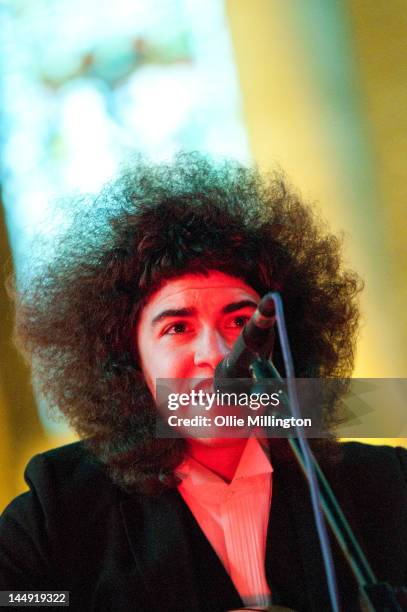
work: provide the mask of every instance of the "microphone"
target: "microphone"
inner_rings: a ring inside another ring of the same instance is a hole
[[[256,310],[243,329],[236,341],[232,349],[217,366],[214,375],[216,389],[218,381],[223,379],[240,378],[251,378],[250,366],[254,360],[260,357],[268,357],[272,349],[274,341],[274,331],[273,327],[276,319],[275,315],[274,300],[271,293],[267,293],[261,300],[258,305]]]

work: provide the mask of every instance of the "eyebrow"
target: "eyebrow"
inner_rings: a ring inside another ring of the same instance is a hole
[[[246,307],[252,307],[257,308],[257,304],[256,302],[252,300],[246,299],[247,300],[242,300],[238,302],[232,303],[227,305],[222,309],[222,313],[225,314],[233,313],[233,312],[237,311]]]
[[[167,318],[186,317],[191,317],[197,314],[196,308],[192,307],[190,308],[168,309],[163,311],[158,314],[152,319],[151,324],[153,326],[159,322]],[[241,301],[228,304],[222,308],[222,314],[229,314],[237,311],[242,309],[246,307],[250,307],[257,308],[257,304],[255,301],[246,299]]]
[[[168,318],[181,317],[190,317],[197,313],[195,308],[181,308],[179,309],[167,309],[161,312],[152,319],[151,325],[153,326],[164,319]]]

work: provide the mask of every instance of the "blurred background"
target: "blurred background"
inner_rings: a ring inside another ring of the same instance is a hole
[[[74,434],[60,422],[51,421],[34,392],[27,369],[11,343],[13,315],[3,282],[14,266],[18,275],[27,263],[28,243],[39,232],[51,234],[64,220],[58,213],[58,198],[81,192],[96,192],[131,152],[139,151],[157,160],[170,157],[180,148],[202,150],[211,154],[255,161],[264,169],[279,165],[306,199],[316,203],[335,231],[344,230],[347,263],[358,270],[367,283],[362,302],[363,316],[355,377],[406,378],[407,304],[405,273],[407,266],[405,212],[407,189],[404,168],[407,152],[407,16],[404,0],[346,0],[336,1],[316,0],[115,0],[6,0],[0,3],[0,183],[1,187],[0,250],[2,278],[0,289],[1,325],[0,352],[0,510],[25,487],[22,474],[28,460],[34,453],[74,440]],[[400,438],[383,442],[407,446],[407,429],[400,427]]]

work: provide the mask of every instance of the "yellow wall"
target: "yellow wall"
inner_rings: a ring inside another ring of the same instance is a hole
[[[1,417],[0,436],[0,511],[15,494],[15,489],[13,481],[8,476],[11,470],[11,459],[10,436],[9,425],[7,415],[7,407],[0,386],[0,413]]]
[[[407,186],[404,169],[407,152],[407,25],[404,2],[349,0],[344,3],[293,0],[289,2],[277,0],[228,0],[227,7],[243,101],[243,111],[253,155],[261,167],[281,166],[306,198],[316,202],[335,231],[345,229],[347,262],[367,281],[362,300],[363,317],[355,373],[359,377],[405,377],[407,372],[407,306],[406,283],[407,258],[406,239],[406,216]],[[371,443],[407,445],[407,438],[363,439]]]
[[[280,164],[306,198],[317,201],[323,213],[335,230],[345,229],[348,261],[367,280],[362,305],[364,316],[355,376],[403,377],[407,371],[406,333],[407,305],[403,272],[406,268],[406,250],[404,244],[404,207],[406,187],[401,170],[407,151],[406,127],[407,89],[405,76],[407,59],[406,46],[407,24],[401,2],[396,3],[399,13],[383,1],[372,3],[348,1],[351,16],[334,3],[268,0],[228,0],[227,6],[243,100],[245,120],[254,157],[262,167]],[[397,124],[404,128],[397,134]],[[393,68],[386,69],[388,61]]]
[[[347,0],[346,4],[349,12],[349,20],[353,35],[354,56],[358,66],[364,113],[368,120],[370,141],[374,157],[377,185],[382,201],[382,219],[392,266],[387,289],[391,297],[391,308],[382,317],[382,326],[387,330],[393,328],[396,332],[396,343],[403,353],[403,367],[400,371],[400,376],[406,376],[407,342],[407,192],[406,170],[407,148],[407,33],[406,4],[404,0],[393,0],[389,3],[384,0],[367,3],[362,0]]]

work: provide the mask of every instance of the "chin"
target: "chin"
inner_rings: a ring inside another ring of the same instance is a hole
[[[244,444],[247,440],[247,438],[237,438],[229,437],[223,438],[219,437],[213,438],[208,437],[202,438],[197,438],[193,437],[187,439],[188,444],[192,446],[196,445],[200,445],[212,448],[224,448],[234,446],[238,444]]]

